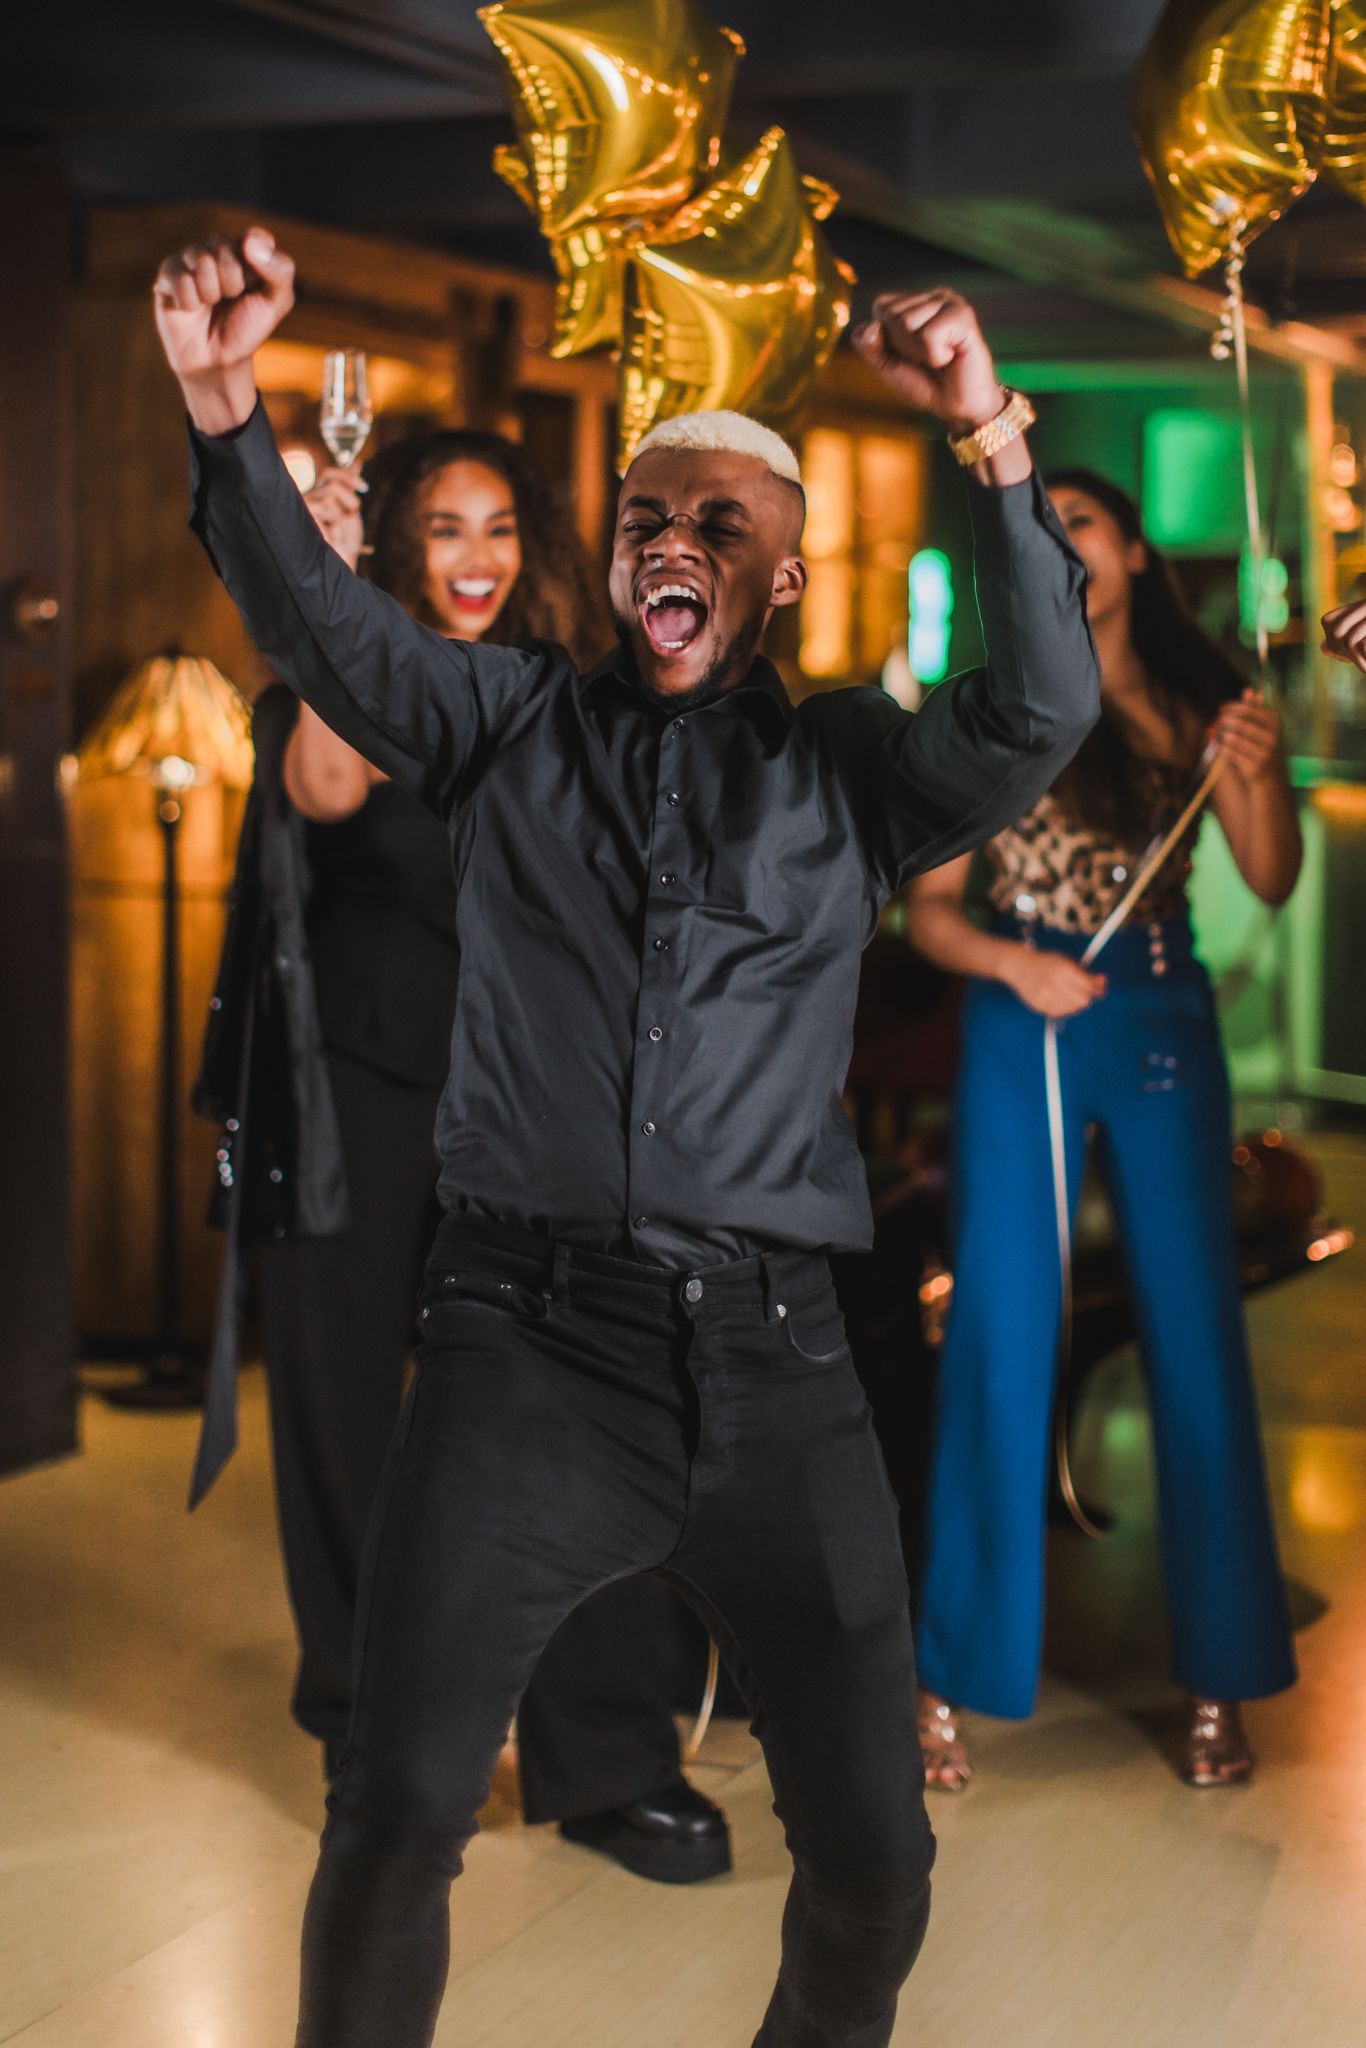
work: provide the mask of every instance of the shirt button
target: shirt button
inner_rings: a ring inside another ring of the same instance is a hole
[[[670,791],[667,796],[667,802],[669,806],[677,806],[681,800],[680,794],[675,791]]]
[[[649,1217],[642,1215],[633,1218],[633,1227],[637,1230],[643,1230],[649,1226]]]
[[[656,1130],[656,1124],[652,1121],[646,1120],[641,1127],[642,1133],[647,1136],[655,1135]]]
[[[653,950],[659,953],[667,952],[670,943],[667,939],[660,937],[656,937],[653,942]]]
[[[672,723],[672,729],[676,732],[681,732],[683,729],[683,720],[680,718],[675,718]]]
[[[683,1290],[685,1300],[694,1304],[702,1299],[704,1291],[704,1286],[700,1280],[694,1278],[687,1281]]]
[[[649,1039],[652,1043],[657,1043],[661,1041],[664,1034],[660,1027],[656,1026],[650,1028],[648,1035]]]
[[[671,871],[665,871],[660,874],[660,880],[661,886],[668,887],[674,884],[676,880],[676,875]]]

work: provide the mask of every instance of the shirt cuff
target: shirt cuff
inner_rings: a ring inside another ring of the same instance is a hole
[[[198,469],[207,474],[239,473],[245,475],[270,473],[279,459],[273,431],[259,393],[254,408],[246,421],[220,435],[208,435],[201,432],[186,414],[186,424],[193,458]]]
[[[268,518],[267,505],[282,506],[282,484],[293,501],[298,492],[283,465],[265,407],[259,397],[252,413],[243,424],[220,435],[202,434],[188,418],[190,527],[204,545],[219,575],[223,572],[210,537],[214,529],[226,533],[238,527],[246,502],[255,501],[260,516]]]

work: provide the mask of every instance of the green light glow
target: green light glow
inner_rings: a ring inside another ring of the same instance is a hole
[[[1268,632],[1274,635],[1284,630],[1289,620],[1288,584],[1289,577],[1286,565],[1276,557],[1269,557],[1262,563],[1262,589],[1261,616]],[[1239,613],[1242,636],[1248,644],[1256,643],[1257,609],[1252,557],[1246,546],[1240,555],[1238,582]]]
[[[928,548],[912,556],[908,572],[908,608],[909,630],[907,657],[913,675],[923,684],[937,683],[947,673],[950,633],[954,604],[952,571],[949,559],[940,549]]]
[[[1191,408],[1152,411],[1143,422],[1142,507],[1145,532],[1156,546],[1190,553],[1217,554],[1236,552],[1246,539],[1241,428],[1236,416]]]

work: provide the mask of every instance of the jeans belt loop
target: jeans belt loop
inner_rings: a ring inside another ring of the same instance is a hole
[[[570,1287],[571,1247],[566,1243],[556,1241],[553,1252],[551,1299],[557,1305],[562,1306],[568,1304]]]
[[[777,1321],[776,1309],[778,1300],[777,1286],[767,1254],[761,1254],[759,1260],[761,1293],[764,1319],[767,1324]]]

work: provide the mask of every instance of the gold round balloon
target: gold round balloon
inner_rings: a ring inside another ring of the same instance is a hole
[[[1315,180],[1325,131],[1333,0],[1169,0],[1138,67],[1134,108],[1137,139],[1168,233],[1189,275],[1198,274],[1276,219]]]
[[[619,386],[621,467],[626,465],[640,439],[657,420],[695,409],[735,408],[780,427],[789,421],[848,321],[850,273],[835,258],[815,221],[835,204],[831,188],[799,176],[785,131],[774,127],[748,156],[724,173],[629,258]]]
[[[612,218],[662,219],[679,207],[716,167],[734,73],[745,45],[733,31],[716,27],[692,0],[526,0],[526,4],[485,6],[478,15],[509,69],[525,179],[543,231],[553,239]]]
[[[1366,201],[1366,0],[1335,0],[1333,34],[1333,62],[1326,133],[1323,148],[1323,169],[1360,200]]]

